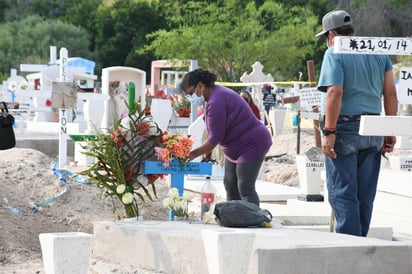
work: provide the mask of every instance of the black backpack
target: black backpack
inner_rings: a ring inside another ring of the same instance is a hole
[[[252,203],[242,200],[230,200],[232,201],[221,202],[216,204],[214,209],[215,219],[218,224],[222,226],[229,227],[271,227],[272,215],[268,210],[264,209],[260,209],[256,204]]]

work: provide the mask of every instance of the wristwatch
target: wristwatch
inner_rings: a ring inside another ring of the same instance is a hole
[[[336,130],[333,130],[323,129],[323,135],[326,136],[334,134],[336,134]]]

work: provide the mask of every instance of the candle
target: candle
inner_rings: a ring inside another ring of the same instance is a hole
[[[129,82],[128,87],[128,103],[130,108],[133,109],[135,108],[135,86],[134,82]]]

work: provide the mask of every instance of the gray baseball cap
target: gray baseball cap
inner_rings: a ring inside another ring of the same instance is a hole
[[[332,11],[328,13],[322,18],[322,22],[323,30],[317,34],[315,35],[318,36],[322,35],[329,31],[336,29],[340,27],[350,25],[352,24],[351,17],[346,11],[340,10],[335,10],[337,11]]]

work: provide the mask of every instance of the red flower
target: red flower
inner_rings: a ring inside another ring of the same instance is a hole
[[[52,105],[52,101],[49,99],[47,99],[45,103],[46,106],[49,107]]]
[[[126,171],[125,177],[126,183],[130,184],[131,183],[133,182],[134,177],[136,177],[137,173],[137,172],[133,170],[130,170]]]
[[[167,175],[165,174],[149,174],[145,175],[147,176],[149,180],[149,184],[151,184],[155,182],[156,180],[160,178],[161,179],[162,179]]]
[[[162,99],[166,99],[169,97],[165,94],[164,90],[160,90],[156,92],[156,97]]]
[[[112,131],[110,134],[110,138],[116,143],[118,147],[121,147],[123,145],[123,141],[124,137],[122,131],[120,130],[116,131]]]
[[[138,135],[143,136],[147,135],[149,133],[150,125],[147,123],[138,123],[136,126],[136,127],[138,134]]]

